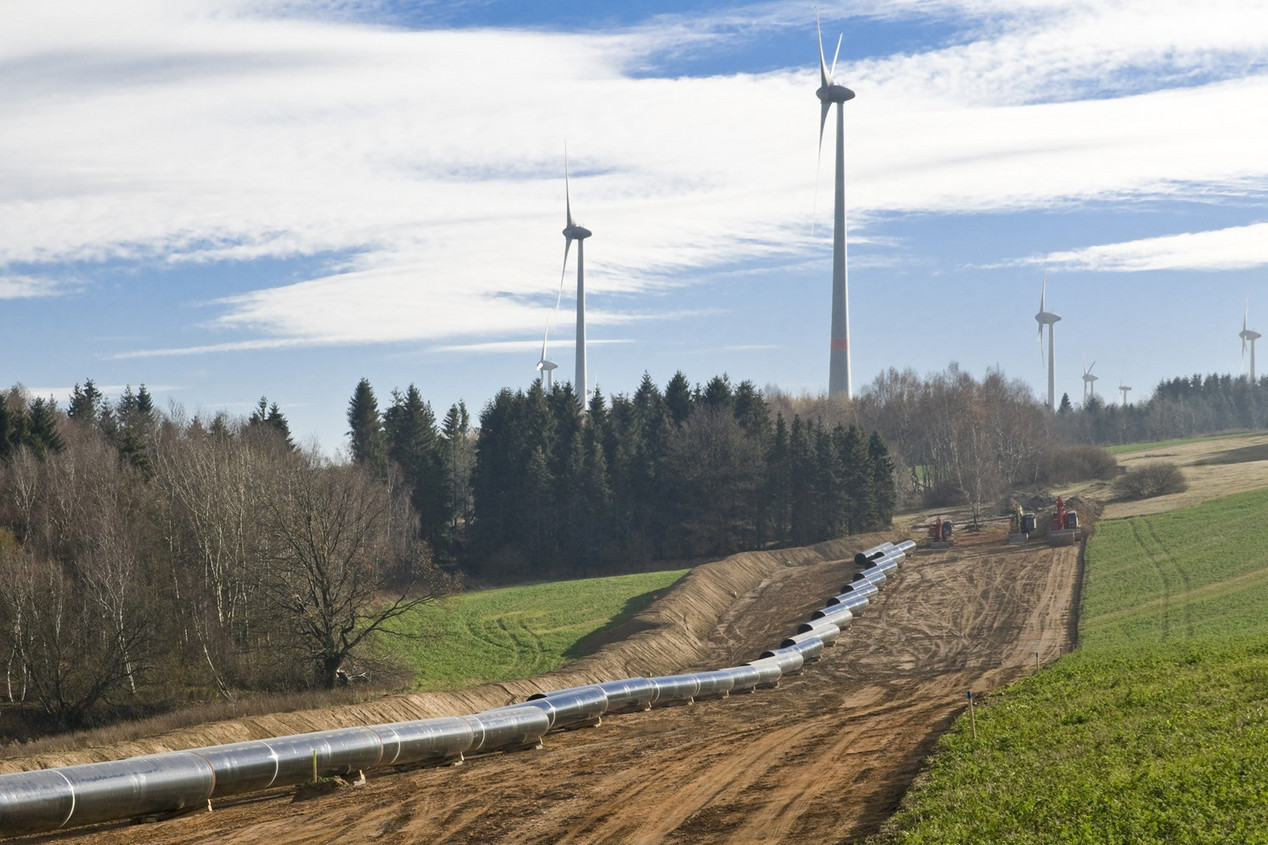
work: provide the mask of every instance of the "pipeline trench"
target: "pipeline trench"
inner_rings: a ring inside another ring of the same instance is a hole
[[[196,812],[147,824],[115,823],[11,840],[16,842],[151,843],[500,842],[850,842],[874,832],[894,810],[936,739],[964,708],[965,691],[989,692],[1059,657],[1068,647],[1079,547],[1006,546],[1001,532],[961,533],[951,550],[912,553],[821,658],[772,689],[606,717],[600,726],[547,734],[542,749],[472,756],[461,766],[370,772],[367,783],[296,802],[294,788],[214,804],[213,812]],[[850,561],[807,560],[752,571],[729,587],[723,567],[704,591],[715,595],[710,627],[684,613],[682,627],[692,627],[690,647],[672,640],[639,647],[691,661],[662,671],[703,671],[754,659],[789,636],[858,570]],[[673,638],[673,626],[655,636]]]

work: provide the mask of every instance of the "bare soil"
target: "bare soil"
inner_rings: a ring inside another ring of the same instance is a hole
[[[773,689],[607,718],[600,727],[547,735],[543,749],[476,756],[455,767],[370,772],[368,783],[295,802],[295,789],[277,790],[146,825],[107,825],[28,839],[96,843],[317,843],[359,841],[457,843],[850,842],[874,832],[897,806],[934,741],[966,707],[966,691],[991,691],[1061,656],[1071,645],[1079,547],[1008,546],[1001,528],[961,536],[950,550],[914,553],[822,659]],[[852,577],[852,552],[873,542],[871,537],[793,552],[742,555],[702,567],[632,622],[627,637],[568,669],[532,682],[497,685],[445,696],[397,696],[375,705],[220,725],[123,748],[93,749],[39,762],[53,765],[240,739],[261,732],[280,733],[481,710],[538,688],[555,688],[605,677],[717,668],[751,660],[789,634]]]

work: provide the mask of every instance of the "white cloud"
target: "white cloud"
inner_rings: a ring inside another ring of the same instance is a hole
[[[617,322],[634,295],[673,289],[701,269],[733,268],[752,259],[800,261],[808,249],[817,129],[815,54],[795,71],[707,78],[633,78],[648,56],[743,25],[744,16],[720,16],[695,30],[672,18],[609,35],[483,30],[411,32],[346,22],[375,4],[125,0],[28,4],[0,35],[0,102],[7,128],[0,140],[0,267],[26,268],[2,277],[0,293],[39,289],[30,270],[74,261],[219,262],[232,274],[234,261],[339,254],[321,277],[214,300],[210,326],[226,338],[186,352],[306,345],[538,336],[558,285],[563,226],[562,145],[570,143],[573,213],[596,233],[586,245],[588,287],[610,305],[591,321]],[[964,42],[922,53],[843,63],[842,76],[860,95],[847,106],[850,224],[863,235],[877,214],[992,212],[1096,202],[1133,203],[1219,194],[1264,195],[1268,172],[1256,119],[1268,95],[1262,57],[1268,50],[1268,10],[1260,3],[1220,0],[1202,5],[1131,0],[1097,3],[910,0],[848,7],[875,15],[971,15],[980,23]],[[748,6],[749,20],[772,26],[808,11],[801,3]],[[828,220],[826,159],[817,216]]]
[[[45,297],[58,295],[64,287],[55,281],[45,278],[27,275],[0,273],[0,300]]]
[[[1185,233],[1089,247],[1083,249],[1053,253],[1027,262],[1077,270],[1103,272],[1132,272],[1162,270],[1229,270],[1268,266],[1268,222],[1214,231]]]

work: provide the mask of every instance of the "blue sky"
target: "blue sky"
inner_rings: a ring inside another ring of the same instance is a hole
[[[283,408],[298,439],[343,448],[347,402],[358,379],[369,377],[385,407],[392,389],[415,383],[439,414],[460,398],[475,412],[502,386],[528,386],[554,306],[563,250],[563,147],[568,144],[573,215],[595,233],[586,244],[590,376],[606,394],[633,391],[646,370],[662,386],[677,368],[698,382],[720,373],[797,393],[826,390],[831,266],[831,155],[818,167],[816,5],[802,2],[413,2],[257,0],[2,0],[0,36],[0,382],[64,400],[72,385],[90,377],[111,396],[144,382],[162,407],[246,414],[263,394]],[[846,107],[851,342],[856,390],[888,366],[934,372],[954,361],[977,376],[993,366],[1046,390],[1034,316],[1046,267],[1049,310],[1057,311],[1057,391],[1081,398],[1083,362],[1094,362],[1102,395],[1124,381],[1140,399],[1161,379],[1194,372],[1245,372],[1239,333],[1248,300],[1251,327],[1268,332],[1268,165],[1261,117],[1268,98],[1268,2],[1131,0],[860,0],[819,4],[828,54],[845,32],[836,76],[858,94]],[[567,289],[548,342],[562,374],[572,373],[572,300]]]

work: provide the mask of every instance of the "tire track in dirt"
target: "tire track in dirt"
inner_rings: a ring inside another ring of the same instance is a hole
[[[964,709],[964,690],[987,692],[1034,670],[1034,652],[1051,661],[1069,647],[1070,602],[1077,570],[1077,547],[1005,546],[1002,533],[963,534],[951,553],[917,553],[907,560],[822,658],[773,690],[607,718],[601,727],[547,735],[543,750],[478,756],[457,767],[375,774],[366,785],[295,804],[286,797],[238,805],[218,804],[215,813],[190,815],[145,828],[146,842],[313,843],[356,841],[457,843],[726,842],[842,842],[870,834],[894,811],[937,737]],[[736,589],[706,581],[706,588],[731,602],[730,610],[693,629],[703,642],[694,662],[702,669],[748,661],[786,636],[851,578],[854,566],[821,560],[781,566]],[[136,828],[115,826],[50,837],[116,845],[137,841]]]

